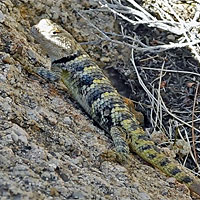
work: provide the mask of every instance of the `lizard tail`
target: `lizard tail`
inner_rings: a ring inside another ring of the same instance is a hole
[[[141,128],[137,128],[136,130],[130,132],[130,150],[134,152],[135,152],[146,161],[151,164],[155,167],[158,168],[167,175],[174,178],[181,183],[183,183],[188,186],[189,189],[200,196],[200,181],[198,181],[194,178],[192,178],[192,175],[185,172],[182,167],[173,161],[170,160],[166,155],[161,152],[159,148],[155,145],[153,141],[150,141],[148,136],[147,135]]]

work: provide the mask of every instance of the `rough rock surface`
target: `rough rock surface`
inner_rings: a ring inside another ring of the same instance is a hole
[[[132,169],[127,169],[119,164],[101,160],[101,153],[112,147],[112,142],[105,132],[98,128],[72,99],[61,84],[50,84],[24,70],[24,66],[32,67],[41,65],[49,66],[49,61],[39,45],[35,43],[30,33],[30,27],[43,18],[49,18],[61,24],[74,34],[75,38],[83,42],[87,37],[91,41],[95,36],[89,36],[89,31],[86,27],[87,23],[76,14],[74,10],[90,8],[98,6],[93,1],[63,0],[54,1],[50,0],[45,1],[39,0],[0,0],[0,7],[0,193],[1,199],[94,199],[147,200],[151,199],[158,200],[170,200],[178,199],[187,200],[192,199],[186,187],[175,182],[174,178],[168,178],[141,160],[136,155],[132,156]],[[100,24],[105,27],[105,21],[110,21],[109,25],[115,22],[112,16],[100,13],[98,17]],[[113,29],[111,25],[106,29]]]

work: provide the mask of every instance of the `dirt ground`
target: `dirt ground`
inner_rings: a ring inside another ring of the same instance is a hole
[[[180,199],[184,200],[199,199],[191,195],[186,187],[178,183],[172,178],[168,178],[159,171],[146,163],[136,155],[132,155],[132,171],[116,163],[101,160],[101,154],[113,146],[111,138],[92,121],[70,96],[62,84],[46,82],[40,78],[27,72],[25,66],[33,67],[40,66],[49,67],[50,61],[39,45],[35,43],[30,31],[31,26],[37,23],[41,18],[49,18],[61,25],[74,36],[76,40],[80,42],[93,59],[104,69],[122,95],[132,98],[135,102],[136,108],[144,114],[145,120],[145,128],[151,130],[150,110],[151,104],[142,88],[139,84],[134,71],[130,66],[130,49],[125,46],[120,46],[101,39],[99,31],[91,27],[90,22],[106,32],[113,32],[120,33],[120,24],[124,23],[108,12],[99,12],[100,7],[97,1],[61,0],[56,1],[50,0],[45,1],[23,0],[1,0],[0,5],[0,130],[0,193],[1,199],[83,199],[144,200],[169,200]],[[156,88],[158,82],[154,80],[160,75],[159,71],[141,70],[145,66],[154,66],[159,68],[165,59],[167,69],[185,70],[200,73],[198,64],[187,49],[183,49],[157,54],[149,54],[135,53],[136,63],[140,68],[139,73],[144,76],[146,85],[150,88],[154,82]],[[171,109],[177,109],[188,121],[192,115],[185,114],[180,109],[184,108],[184,111],[190,112],[194,97],[195,85],[188,87],[188,83],[196,83],[198,76],[165,73],[163,81],[167,82],[162,92],[166,105]],[[151,39],[153,34],[157,40],[161,40],[169,33],[149,29],[140,25],[137,29],[137,34]],[[166,127],[170,120],[169,115],[163,115]],[[131,26],[124,25],[127,35],[131,30]],[[194,166],[191,160],[188,165],[192,170]],[[85,20],[79,13],[90,21]],[[198,120],[195,125],[199,126]],[[180,161],[185,158],[179,157]],[[200,113],[196,113],[197,118]],[[88,12],[89,8],[93,11]]]

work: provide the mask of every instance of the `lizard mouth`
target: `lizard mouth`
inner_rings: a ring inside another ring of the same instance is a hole
[[[54,64],[66,63],[75,59],[81,55],[81,53],[82,52],[78,51],[77,52],[68,56],[64,57],[60,58],[62,59],[55,60],[51,63]]]

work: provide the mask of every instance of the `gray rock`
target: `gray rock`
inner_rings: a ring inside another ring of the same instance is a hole
[[[13,132],[12,134],[11,132],[11,137],[15,143],[19,140],[19,138],[17,134]]]
[[[74,191],[71,196],[70,199],[85,199],[85,195],[80,191]]]
[[[3,23],[5,19],[5,17],[3,13],[2,13],[0,9],[0,23]]]
[[[0,75],[0,82],[6,82],[7,79],[6,76],[5,76],[1,74]]]
[[[150,196],[146,193],[139,193],[139,195],[141,199],[142,200],[151,200]]]
[[[68,125],[71,125],[72,123],[72,119],[71,118],[67,116],[68,117],[64,117],[63,122]]]

